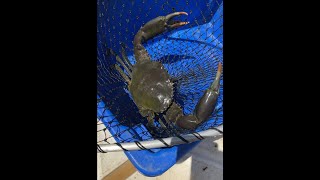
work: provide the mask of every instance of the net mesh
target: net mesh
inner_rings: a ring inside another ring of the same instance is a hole
[[[189,21],[190,23],[180,28],[159,35],[143,44],[147,50],[152,60],[161,62],[168,71],[169,75],[175,80],[173,100],[182,107],[184,114],[191,114],[200,98],[213,81],[217,70],[218,61],[223,64],[223,17],[222,0],[215,1],[209,0],[200,1],[196,0],[176,0],[172,1],[156,0],[97,0],[98,9],[97,20],[97,55],[97,109],[98,113],[97,122],[99,138],[97,143],[114,143],[114,138],[118,143],[148,140],[158,138],[170,137],[192,132],[187,130],[180,129],[171,124],[166,122],[161,114],[155,117],[155,128],[150,129],[147,125],[147,119],[141,116],[128,91],[126,83],[119,73],[115,70],[114,66],[117,62],[114,55],[108,53],[108,49],[112,49],[116,54],[121,55],[121,46],[125,47],[126,53],[131,64],[135,64],[135,60],[133,54],[133,39],[140,27],[150,20],[158,16],[163,16],[173,12],[182,11],[187,12],[189,16],[181,16],[176,18],[185,21]],[[220,83],[220,93],[216,107],[214,112],[209,119],[198,127],[195,131],[199,132],[219,125],[223,123],[223,103],[222,99],[223,95],[223,74]]]

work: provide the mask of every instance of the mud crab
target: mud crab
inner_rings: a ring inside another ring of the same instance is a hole
[[[116,64],[115,67],[122,77],[128,84],[128,89],[138,109],[140,114],[148,119],[148,125],[153,126],[155,115],[162,113],[167,122],[171,122],[180,128],[192,130],[198,127],[199,124],[206,121],[213,112],[216,104],[219,93],[220,82],[220,78],[222,71],[222,64],[219,62],[217,73],[214,81],[198,102],[194,110],[193,114],[185,115],[179,105],[173,101],[173,82],[164,66],[160,62],[152,61],[148,53],[142,44],[152,38],[168,30],[171,30],[188,24],[188,22],[183,22],[175,20],[172,20],[173,17],[181,15],[189,15],[185,12],[175,12],[164,16],[160,16],[151,20],[141,27],[135,36],[133,41],[134,47],[134,55],[136,60],[136,64],[132,65],[129,61],[126,55],[123,46],[121,52],[123,60],[111,50],[112,55],[116,56],[116,60],[121,64],[127,73]]]

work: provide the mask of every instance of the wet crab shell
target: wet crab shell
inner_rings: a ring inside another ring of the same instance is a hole
[[[161,113],[167,109],[172,102],[173,92],[173,84],[170,80],[170,77],[167,71],[164,67],[160,62],[152,61],[145,61],[147,62],[138,63],[134,65],[132,73],[132,77],[129,89],[135,103],[141,110],[150,110],[156,113]]]

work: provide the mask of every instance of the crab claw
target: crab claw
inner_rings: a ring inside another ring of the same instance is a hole
[[[218,67],[218,68],[214,82],[211,84],[210,88],[212,91],[219,92],[220,84],[220,79],[222,72],[222,66],[221,62],[219,62]]]
[[[165,16],[166,24],[166,26],[170,28],[171,29],[176,28],[187,24],[190,22],[183,22],[176,20],[175,21],[171,19],[173,18],[173,17],[181,15],[188,15],[188,13],[184,12],[174,12],[176,13],[167,14],[169,15]]]
[[[171,19],[176,16],[183,15],[189,15],[185,12],[175,12],[164,16],[159,16],[149,21],[143,26],[141,27],[137,33],[134,38],[133,45],[134,43],[134,50],[135,58],[137,62],[141,62],[146,60],[150,60],[150,57],[145,49],[142,44],[143,43],[156,36],[168,30],[169,30],[180,27],[189,23],[190,22],[183,22],[176,20]]]
[[[146,41],[166,31],[166,30],[175,28],[180,27],[189,23],[190,22],[182,22],[178,20],[174,20],[172,19],[176,16],[183,15],[189,15],[185,12],[175,12],[164,16],[159,16],[153,19],[148,22],[142,27],[140,29],[135,36],[134,43],[134,45],[137,45]]]

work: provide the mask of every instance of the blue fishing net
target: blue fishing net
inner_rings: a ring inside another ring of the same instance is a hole
[[[156,116],[155,121],[155,127],[151,129],[147,126],[147,119],[141,116],[137,107],[134,103],[127,88],[127,84],[114,67],[117,62],[115,56],[108,52],[108,48],[112,50],[121,57],[121,48],[124,47],[129,60],[133,65],[136,62],[133,54],[133,39],[140,27],[150,20],[158,16],[164,16],[173,12],[182,11],[187,12],[189,16],[182,16],[175,18],[184,21],[189,21],[190,23],[180,28],[159,35],[143,44],[150,55],[152,60],[161,62],[175,81],[174,88],[174,95],[173,100],[182,107],[184,114],[192,114],[198,101],[213,81],[217,71],[217,67],[219,62],[223,63],[223,5],[222,0],[213,1],[209,0],[197,1],[199,0],[175,0],[171,1],[159,0],[98,0],[97,29],[97,54],[97,68],[98,72],[97,77],[97,98],[98,124],[102,123],[104,128],[98,130],[98,132],[109,130],[112,135],[107,135],[97,143],[104,141],[108,143],[111,138],[115,138],[117,142],[130,142],[175,136],[196,131],[198,132],[223,124],[223,74],[220,83],[220,93],[214,113],[210,116],[209,120],[200,125],[197,129],[192,131],[180,129],[164,120],[162,115]]]

